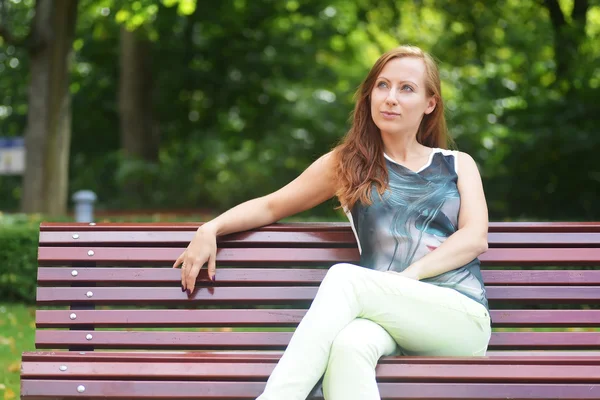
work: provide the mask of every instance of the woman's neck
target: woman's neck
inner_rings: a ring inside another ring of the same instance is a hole
[[[432,149],[419,143],[416,139],[416,135],[390,135],[382,132],[381,134],[383,143],[384,153],[393,159],[400,162],[404,162],[429,156]]]

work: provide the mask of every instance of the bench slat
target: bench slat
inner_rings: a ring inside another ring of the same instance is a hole
[[[180,231],[196,231],[199,226],[203,225],[203,222],[155,222],[157,223],[131,222],[97,223],[90,225],[89,223],[61,222],[44,222],[40,224],[40,231],[71,231],[75,229],[83,231],[112,231],[116,230],[127,231],[169,231],[173,230]],[[348,222],[289,222],[287,223],[275,223],[256,229],[258,231],[276,232],[297,231],[319,232],[324,231],[346,231],[351,228]],[[564,229],[568,229],[572,223],[565,223]]]
[[[309,302],[315,297],[318,287],[233,287],[205,286],[197,288],[190,297],[185,293],[179,287],[37,287],[37,304],[68,304],[72,302],[102,304],[134,304],[138,305],[156,303],[186,305],[200,302],[209,303],[225,303],[287,304],[298,301]],[[555,301],[562,302],[572,302],[599,303],[599,287],[571,286],[567,287],[551,286],[487,286],[487,296],[490,301],[504,300],[522,303]],[[93,293],[91,297],[87,296],[89,292]]]
[[[93,263],[97,265],[137,265],[141,264],[154,265],[172,265],[185,248],[153,248],[85,247],[40,247],[38,253],[38,260],[40,265],[68,265],[72,263]],[[329,265],[341,262],[357,262],[359,258],[358,249],[354,248],[273,248],[266,252],[263,248],[222,248],[217,251],[217,262],[225,265],[238,264],[251,264],[266,265],[270,264],[287,265],[312,265],[316,264]],[[89,250],[93,251],[93,256],[89,255]]]
[[[141,264],[164,265],[172,264],[185,248],[153,248],[85,247],[40,247],[38,253],[38,260],[41,265],[68,265],[72,263],[94,263],[98,265],[137,265]],[[217,263],[226,264],[251,264],[266,265],[270,264],[291,265],[333,264],[343,262],[350,262],[357,263],[359,259],[358,249],[352,248],[274,248],[267,250],[259,248],[220,248],[217,253]],[[600,265],[600,248],[550,248],[546,249],[514,248],[512,249],[490,249],[479,257],[482,262],[489,265]],[[88,255],[89,250],[93,251],[93,256]]]
[[[167,231],[125,231],[117,230],[83,231],[74,230],[70,231],[40,231],[39,243],[43,246],[117,246],[121,247],[132,246],[186,247],[196,232],[179,230]],[[306,246],[329,247],[335,246],[356,247],[356,238],[349,226],[346,231],[300,232],[287,232],[251,231],[232,234],[218,238],[218,247],[240,246],[244,245],[248,247],[271,247]],[[489,232],[488,237],[489,247],[543,247],[554,246],[569,247],[582,246],[587,247],[600,245],[600,231],[598,232],[549,232],[545,233],[533,232],[516,233],[512,232]]]
[[[264,390],[265,382],[232,382],[138,381],[105,381],[83,380],[66,381],[54,380],[22,380],[22,399],[33,400],[46,400],[51,396],[65,398],[73,398],[77,395],[76,388],[80,385],[85,386],[85,395],[111,399],[121,399],[125,397],[146,398],[160,397],[174,399],[255,399]],[[427,400],[442,399],[470,399],[474,400],[489,399],[538,400],[558,399],[569,400],[597,400],[600,396],[600,384],[544,384],[514,384],[492,383],[485,384],[443,383],[395,383],[383,382],[378,385],[382,400],[409,399]],[[312,399],[322,400],[321,396]]]
[[[22,358],[23,362],[80,362],[84,360],[88,362],[169,362],[181,363],[196,362],[254,362],[275,361],[279,360],[283,352],[279,351],[241,351],[235,352],[218,351],[214,352],[182,351],[99,351],[85,352],[63,351],[36,351],[34,352],[24,352]],[[486,364],[509,364],[546,365],[598,365],[600,361],[600,352],[596,351],[583,352],[579,351],[545,351],[541,352],[513,351],[488,351],[485,357],[451,357],[385,356],[380,359],[380,364],[469,364],[473,365]]]
[[[36,333],[36,348],[45,349],[58,349],[67,347],[71,345],[82,345],[93,346],[100,349],[184,349],[188,350],[195,349],[213,350],[217,349],[238,350],[283,350],[289,341],[292,332],[192,332],[170,331],[83,331],[39,330]],[[600,332],[494,332],[491,339],[489,349],[494,350],[523,349],[549,349],[558,350],[581,349],[596,350],[600,349]],[[86,338],[88,334],[92,335],[91,341]]]
[[[38,272],[38,284],[46,286],[53,284],[70,284],[74,282],[82,283],[91,282],[98,285],[119,283],[118,285],[159,283],[168,284],[178,284],[181,279],[180,269],[174,269],[166,267],[160,268],[104,268],[100,267],[92,268],[76,268],[77,272],[76,278],[71,274],[74,268],[54,267],[39,267]],[[572,285],[587,286],[600,285],[600,270],[481,270],[486,285]],[[323,279],[328,269],[253,268],[218,268],[218,284],[230,283],[255,285],[260,284],[283,284],[318,285]],[[199,279],[208,280],[205,267],[201,272]]]
[[[99,361],[91,362],[86,360],[81,362],[71,362],[66,364],[67,370],[62,372],[59,368],[62,364],[58,362],[33,362],[23,363],[21,376],[32,379],[57,378],[69,379],[85,378],[91,375],[98,379],[136,379],[170,380],[174,379],[189,380],[267,380],[276,365],[276,360],[250,363],[206,362],[169,363],[159,362],[130,362],[116,365],[112,363]],[[585,365],[514,365],[480,364],[476,365],[464,364],[411,364],[398,363],[377,365],[377,381],[464,382],[504,382],[508,383],[525,382],[544,382],[548,383],[567,382],[576,382],[580,383],[593,382],[600,383],[600,367]]]
[[[162,245],[166,247],[186,247],[193,238],[196,231],[115,231],[63,232],[49,231],[40,233],[40,245],[47,246],[67,245],[74,246],[90,245],[107,246],[116,244],[120,246],[131,245],[137,246],[144,245]],[[254,248],[260,246],[267,247],[293,245],[328,247],[337,246],[356,247],[356,240],[352,230],[343,232],[337,231],[311,232],[275,232],[253,231],[233,234],[217,238],[219,247],[244,244]],[[77,240],[73,238],[73,234],[78,234]]]
[[[71,316],[74,312],[70,310],[36,310],[36,327],[41,328],[58,328],[82,326],[109,327],[204,327],[219,326],[242,327],[265,326],[279,326],[283,327],[296,326],[307,311],[299,309],[246,309],[224,310],[220,309],[198,310],[173,310],[84,310],[76,311],[76,318],[72,321]],[[600,310],[492,310],[491,314],[494,327],[589,327],[600,326]]]
[[[92,231],[111,230],[140,231],[156,231],[167,230],[194,231],[204,223],[200,222],[189,222],[139,223],[97,223],[93,225],[82,223],[45,222],[40,224],[40,231],[57,231],[88,230]],[[600,232],[600,223],[596,222],[489,222],[489,232]],[[346,222],[299,222],[295,223],[276,223],[256,229],[260,231],[344,231],[350,230],[350,224]]]

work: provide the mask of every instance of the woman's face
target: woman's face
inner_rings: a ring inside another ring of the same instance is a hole
[[[392,59],[386,64],[377,78],[371,93],[371,112],[373,120],[382,133],[391,135],[408,134],[416,135],[419,126],[424,115],[430,113],[434,110],[436,103],[433,97],[428,96],[425,84],[426,67],[422,59],[411,57],[401,57]]]

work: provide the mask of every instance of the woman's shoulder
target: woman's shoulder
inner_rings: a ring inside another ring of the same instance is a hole
[[[455,164],[455,171],[458,175],[460,171],[468,171],[472,172],[474,170],[478,170],[477,164],[473,157],[469,153],[465,152],[456,150],[456,156],[455,154],[456,159]]]
[[[473,166],[477,167],[474,159],[469,153],[455,149],[451,149],[433,148],[432,150],[433,154],[438,153],[445,157],[453,166],[456,174],[459,174],[459,170],[465,168],[469,169],[473,168]]]

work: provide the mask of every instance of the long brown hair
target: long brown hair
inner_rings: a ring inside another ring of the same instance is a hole
[[[364,204],[372,204],[371,193],[374,185],[380,196],[387,189],[388,177],[383,154],[383,143],[379,129],[372,120],[370,101],[370,95],[377,78],[386,64],[394,58],[411,57],[422,59],[426,67],[426,73],[425,84],[428,96],[434,96],[437,102],[434,110],[429,114],[424,115],[417,133],[417,141],[421,144],[429,147],[448,148],[448,138],[442,98],[439,71],[435,61],[429,54],[414,46],[401,46],[385,53],[377,60],[355,94],[356,103],[352,116],[352,123],[351,127],[341,142],[333,151],[336,162],[336,171],[337,195],[342,207],[350,210],[358,200]]]

